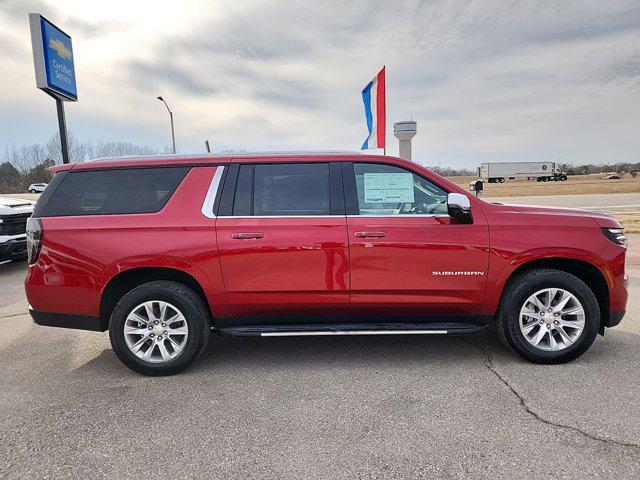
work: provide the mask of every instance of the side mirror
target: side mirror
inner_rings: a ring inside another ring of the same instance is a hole
[[[449,193],[447,197],[447,202],[448,214],[452,217],[462,221],[469,224],[471,220],[471,206],[469,198],[465,195],[458,193]]]

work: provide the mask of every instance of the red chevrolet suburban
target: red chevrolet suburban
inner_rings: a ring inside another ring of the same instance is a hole
[[[507,345],[528,361],[554,364],[575,359],[587,350],[598,334],[622,321],[627,300],[626,241],[621,224],[611,216],[576,210],[487,203],[415,163],[391,157],[342,152],[182,156],[107,159],[54,167],[56,174],[38,202],[28,225],[29,272],[25,282],[31,315],[38,325],[108,331],[115,354],[131,369],[147,375],[173,374],[189,366],[205,348],[211,331],[225,335],[292,336],[300,335],[443,334],[482,332],[492,327]]]

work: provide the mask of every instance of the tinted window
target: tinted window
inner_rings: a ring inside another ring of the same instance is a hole
[[[63,216],[150,213],[157,212],[164,206],[188,171],[190,167],[170,167],[162,168],[117,169],[69,172],[66,176],[45,208],[43,216]]]
[[[242,165],[239,171],[233,208],[233,215],[238,216],[247,216],[252,215],[252,208],[253,202],[252,198],[253,172],[253,165]]]
[[[287,216],[300,215],[330,215],[329,164],[310,164],[257,164],[254,168],[253,214],[258,216],[273,215]],[[242,202],[242,192],[236,191],[236,201]],[[239,187],[247,184],[241,181],[240,175],[238,183]],[[237,209],[234,204],[234,214]],[[237,211],[241,211],[240,204]]]
[[[360,215],[385,215],[438,214],[447,214],[447,208],[446,204],[447,192],[431,182],[409,171],[399,167],[389,165],[369,163],[355,163],[354,168],[359,209]]]

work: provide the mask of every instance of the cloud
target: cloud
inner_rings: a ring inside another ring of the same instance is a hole
[[[166,88],[172,90],[180,90],[192,95],[203,96],[215,93],[217,90],[212,82],[207,82],[207,76],[202,77],[190,74],[188,70],[171,64],[167,65],[166,62],[143,62],[139,60],[129,61],[124,70],[129,76],[129,81],[133,84],[139,85],[146,90],[150,88],[160,91]]]
[[[608,67],[602,78],[602,83],[605,84],[612,82],[623,82],[630,81],[634,83],[630,86],[637,88],[640,81],[640,49],[637,49],[621,58],[614,58]]]
[[[358,148],[366,134],[360,90],[384,63],[387,67],[388,132],[394,122],[412,117],[419,122],[413,150],[422,163],[474,168],[481,161],[561,158],[570,162],[632,160],[640,146],[640,138],[633,129],[640,104],[640,5],[635,1],[566,0],[561,2],[477,0],[473,2],[441,0],[392,2],[330,1],[216,2],[203,8],[200,2],[156,2],[149,4],[115,0],[103,6],[72,0],[39,3],[3,2],[9,7],[0,19],[0,31],[7,32],[15,74],[11,78],[12,98],[0,100],[0,105],[16,108],[25,103],[28,112],[51,108],[43,97],[35,100],[30,53],[24,27],[16,28],[29,7],[44,10],[75,38],[80,103],[68,106],[69,125],[80,136],[92,139],[130,141],[162,148],[168,142],[166,113],[155,97],[165,95],[175,113],[179,149],[201,151],[203,138],[211,138],[217,149]],[[36,142],[46,127],[51,132],[56,125],[34,122],[15,127],[5,118],[1,142]],[[396,141],[388,133],[389,152],[395,153]]]

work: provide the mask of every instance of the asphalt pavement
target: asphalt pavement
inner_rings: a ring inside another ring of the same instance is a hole
[[[0,416],[0,478],[443,478],[640,478],[640,343],[640,240],[634,235],[630,249],[631,294],[628,314],[619,327],[608,331],[577,361],[559,366],[540,366],[523,362],[491,335],[405,337],[235,338],[213,337],[202,357],[191,369],[172,378],[147,378],[130,371],[119,362],[110,347],[107,334],[35,326],[28,316],[22,286],[26,264],[0,264],[0,404],[4,413]]]

